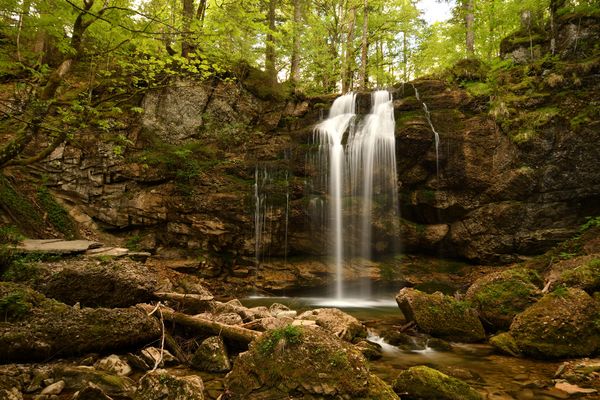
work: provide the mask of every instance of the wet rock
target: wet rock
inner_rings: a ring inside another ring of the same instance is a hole
[[[497,335],[490,337],[489,343],[496,348],[499,352],[510,355],[517,357],[521,354],[518,346],[513,337],[508,332],[504,332]]]
[[[555,374],[555,378],[559,378],[565,380],[570,383],[585,387],[591,387],[600,391],[600,359],[597,358],[593,359],[584,359],[564,362],[564,363],[560,365]]]
[[[132,369],[127,362],[118,356],[114,354],[100,360],[95,364],[95,368],[105,371],[113,373],[120,376],[128,376],[132,373]]]
[[[476,342],[485,339],[485,332],[474,308],[467,302],[454,299],[439,292],[432,294],[427,294],[411,288],[403,288],[396,297],[396,301],[407,320],[415,322],[420,330],[433,336],[438,336],[443,338],[465,342]]]
[[[258,319],[270,317],[271,315],[268,308],[263,306],[248,308],[243,308],[239,310],[239,314],[242,318],[244,322],[252,321]]]
[[[135,400],[204,400],[204,394],[203,396],[204,387],[202,379],[198,376],[194,375],[186,376],[176,376],[169,373],[165,370],[157,370],[147,374],[140,380],[135,396]]]
[[[398,399],[391,389],[377,377],[369,372],[365,359],[356,348],[319,327],[289,327],[269,332],[257,341],[252,343],[249,350],[238,357],[231,372],[227,376],[225,382],[226,390],[222,399],[239,400],[278,399],[292,397],[307,398],[341,398],[381,400],[386,399]]]
[[[535,271],[522,268],[514,268],[507,270],[488,274],[476,280],[469,288],[466,294],[466,299],[472,302],[478,309],[481,320],[494,331],[508,329],[515,315],[521,312],[536,301],[542,295],[539,286],[542,282]]]
[[[352,341],[358,338],[366,338],[367,334],[367,329],[358,319],[336,308],[321,308],[323,309],[318,309],[307,311],[298,316],[298,319],[303,320],[315,321],[318,326],[320,326],[344,340],[348,341]]]
[[[101,350],[104,351],[145,344],[160,337],[160,327],[158,321],[138,308],[96,309],[85,308],[77,309],[47,298],[41,294],[21,285],[4,282],[0,284],[0,300],[12,302],[16,307],[12,313],[7,314],[10,324],[0,324],[0,360],[41,360],[60,355],[77,355]]]
[[[363,354],[367,360],[371,361],[380,359],[383,355],[381,346],[379,344],[366,340],[362,340],[355,344],[355,345],[359,351]]]
[[[480,394],[463,381],[446,375],[434,369],[424,366],[416,366],[403,371],[399,375],[394,382],[393,387],[395,392],[399,394],[402,399],[411,399],[452,400],[482,400],[483,398]]]
[[[566,393],[568,396],[577,395],[593,394],[598,392],[596,389],[579,387],[579,386],[562,381],[555,384],[554,388]]]
[[[550,358],[587,356],[594,353],[600,349],[600,327],[597,322],[600,315],[600,307],[596,301],[581,289],[567,288],[560,288],[551,293],[546,295],[535,304],[515,317],[509,332],[522,353],[533,357]]]
[[[114,400],[107,395],[101,388],[97,386],[90,382],[87,387],[75,393],[71,400]]]
[[[215,336],[204,340],[194,354],[191,361],[192,366],[198,370],[210,372],[224,372],[229,371],[231,367],[226,346],[221,337]]]

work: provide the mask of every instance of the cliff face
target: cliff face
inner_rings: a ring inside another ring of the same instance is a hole
[[[180,81],[165,89],[148,93],[143,102],[144,113],[115,139],[103,140],[93,133],[85,134],[56,150],[37,172],[44,174],[51,189],[66,204],[78,221],[127,238],[128,245],[146,249],[179,248],[196,257],[206,276],[227,275],[243,281],[251,273],[254,253],[255,167],[269,176],[259,188],[268,197],[260,252],[273,258],[285,257],[285,202],[289,199],[287,254],[298,258],[325,254],[327,235],[309,223],[307,185],[313,172],[306,161],[312,129],[334,98],[290,99],[282,100],[238,83]],[[503,263],[540,252],[574,234],[587,216],[600,214],[600,171],[598,167],[600,120],[597,94],[600,90],[600,62],[597,55],[575,61],[539,60],[525,67],[500,67],[486,75],[488,79],[455,72],[451,80],[422,80],[393,89],[396,125],[396,144],[401,210],[401,242],[405,250],[439,254],[482,262]],[[375,223],[374,246],[380,252],[390,251],[393,240],[385,223]],[[439,160],[435,156],[434,137],[421,102],[427,103],[433,125],[440,135]],[[303,272],[275,266],[282,280],[297,281]],[[304,278],[307,282],[326,275],[326,269],[318,262]],[[369,94],[359,94],[359,110],[369,109]]]

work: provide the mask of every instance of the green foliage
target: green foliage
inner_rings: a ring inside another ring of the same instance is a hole
[[[558,297],[565,297],[568,295],[569,291],[568,292],[568,287],[562,284],[559,284],[551,293],[551,295]]]
[[[0,226],[0,244],[16,244],[23,240],[24,236],[20,232],[16,226],[10,225],[5,226]]]
[[[600,227],[600,216],[593,217],[589,216],[585,218],[587,220],[579,229],[580,233],[583,233],[594,227]]]
[[[2,316],[5,321],[16,320],[21,318],[29,312],[33,305],[29,296],[24,292],[19,290],[6,294],[4,297],[0,298],[0,316]]]
[[[140,250],[141,236],[138,234],[129,237],[125,243],[125,247],[129,249],[129,250],[138,251]]]
[[[32,231],[34,231],[39,228],[43,219],[37,210],[36,210],[28,199],[16,191],[4,176],[0,175],[0,206],[9,211],[11,216],[18,222],[20,227],[25,227]]]
[[[46,187],[42,186],[37,190],[37,199],[40,205],[45,212],[50,223],[68,239],[73,239],[75,236],[75,226],[65,209],[59,204],[55,200]]]
[[[259,354],[266,355],[272,354],[275,349],[282,340],[285,342],[284,345],[293,345],[301,343],[301,339],[302,333],[299,327],[291,325],[286,326],[269,332],[257,343]]]

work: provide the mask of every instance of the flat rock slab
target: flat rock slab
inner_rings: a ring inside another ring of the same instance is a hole
[[[148,252],[133,252],[126,248],[114,247],[101,247],[92,249],[86,251],[86,255],[93,257],[104,257],[117,258],[126,256],[137,261],[145,261],[151,254]]]
[[[86,252],[87,250],[97,248],[102,246],[102,244],[98,242],[85,240],[58,240],[54,239],[48,240],[26,239],[16,246],[16,250],[26,253],[37,253],[60,254],[77,254]]]

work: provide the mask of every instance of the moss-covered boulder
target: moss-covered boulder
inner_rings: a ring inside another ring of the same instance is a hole
[[[437,337],[464,342],[473,342],[482,341],[485,337],[484,327],[478,317],[476,309],[468,302],[458,300],[453,297],[445,295],[440,292],[429,294],[410,288],[403,288],[396,297],[397,303],[407,320],[415,322],[421,331]]]
[[[489,343],[497,350],[502,353],[514,356],[518,356],[521,354],[518,346],[513,337],[507,332],[503,332],[493,336],[489,339]]]
[[[514,318],[509,331],[520,352],[526,355],[543,358],[579,357],[592,355],[600,350],[600,306],[597,301],[581,289],[560,287],[551,293],[546,295],[535,304]]]
[[[96,352],[110,351],[148,343],[160,337],[161,332],[160,325],[156,319],[147,315],[143,310],[134,307],[114,309],[98,308],[98,309],[71,307],[57,301],[49,299],[27,287],[15,283],[0,282],[0,313],[3,317],[0,327],[0,361],[22,361],[43,360],[58,356],[65,356]]]
[[[231,372],[227,375],[225,382],[226,390],[223,398],[228,400],[279,399],[287,398],[302,399],[341,398],[383,400],[395,400],[399,399],[392,389],[369,371],[366,360],[359,350],[318,326],[288,326],[284,328],[270,331],[250,346],[249,350],[238,357]]]
[[[514,317],[536,301],[541,295],[541,280],[535,271],[522,268],[514,268],[508,270],[487,274],[473,283],[466,293],[466,298],[478,308],[480,317],[484,324],[493,331],[508,329]]]
[[[427,400],[481,400],[484,398],[466,383],[436,370],[425,366],[416,366],[403,371],[399,375],[393,383],[393,388],[396,393],[400,395],[402,399]]]
[[[591,254],[560,261],[554,265],[549,275],[549,280],[553,281],[551,288],[553,289],[560,286],[565,286],[583,289],[590,294],[600,291],[600,254]]]

